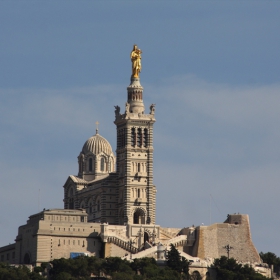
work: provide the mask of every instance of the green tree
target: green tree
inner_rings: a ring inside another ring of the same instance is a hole
[[[216,279],[219,280],[225,280],[223,279],[232,280],[255,280],[268,279],[255,271],[252,267],[250,267],[247,265],[243,266],[240,264],[238,264],[236,260],[232,258],[228,259],[227,257],[223,256],[221,258],[217,259],[215,259],[213,264],[212,266],[216,271],[217,276]]]
[[[5,263],[0,263],[0,280],[41,280],[46,279],[39,274],[35,272],[31,272],[27,267],[23,265],[24,266],[15,267]]]
[[[265,253],[261,252],[260,251],[260,256],[264,263],[266,263],[271,266],[272,264],[273,266],[273,272],[275,272],[279,277],[280,273],[280,258],[275,255],[274,253],[270,252]]]
[[[57,275],[56,275],[55,279],[58,280],[70,280],[74,279],[70,273],[63,271],[65,272],[61,272]]]
[[[170,245],[171,249],[168,251],[167,256],[167,266],[173,270],[179,273],[179,274],[183,273],[183,276],[186,278],[188,276],[189,268],[189,263],[186,259],[186,258],[180,256],[180,254],[173,244]]]
[[[142,275],[144,275],[144,269],[154,270],[159,268],[158,267],[157,264],[154,258],[149,258],[145,257],[145,258],[138,259],[134,259],[132,263],[130,265],[132,269],[133,269],[136,274],[139,273]]]
[[[129,274],[135,274],[130,266],[130,263],[126,260],[122,260],[121,258],[117,257],[108,257],[110,258],[106,258],[105,260],[102,264],[102,269],[106,274],[111,276],[115,273],[119,272],[123,272]]]
[[[88,268],[89,272],[90,272],[99,277],[100,277],[100,274],[102,270],[103,264],[105,260],[100,258],[94,257],[89,257],[88,260]]]
[[[202,278],[199,272],[198,271],[195,271],[189,276],[189,280],[201,280]]]
[[[71,266],[72,274],[73,276],[79,279],[85,278],[85,279],[89,278],[90,274],[88,267],[88,257],[81,256],[71,260],[72,268]]]
[[[176,271],[180,273],[181,273],[182,269],[181,261],[181,257],[180,254],[173,244],[170,245],[171,249],[167,252],[167,266],[171,268],[171,269]]]
[[[114,274],[113,272],[112,279],[113,280],[133,280],[134,275],[131,274],[126,272],[115,272]]]
[[[181,260],[181,264],[182,272],[186,275],[190,274],[189,273],[189,264],[190,264],[188,260],[184,257],[182,257]]]

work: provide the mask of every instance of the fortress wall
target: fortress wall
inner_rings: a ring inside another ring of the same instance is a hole
[[[224,247],[227,245],[233,247],[230,251],[230,256],[240,261],[247,262],[260,262],[260,258],[258,253],[251,239],[250,227],[249,223],[249,219],[248,215],[230,215],[228,219],[225,223],[221,224],[216,224],[209,226],[201,226],[196,229],[196,241],[193,247],[192,255],[201,258],[218,258],[222,256],[227,256],[227,251]]]

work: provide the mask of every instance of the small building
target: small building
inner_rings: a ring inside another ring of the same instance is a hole
[[[14,263],[19,264],[26,264],[39,265],[44,262],[48,262],[54,259],[65,258],[70,258],[71,254],[82,254],[100,257],[101,244],[99,236],[100,232],[100,224],[96,223],[88,223],[86,210],[81,209],[69,210],[63,209],[51,209],[49,210],[45,210],[34,215],[30,216],[26,224],[19,227],[15,245],[15,254]]]

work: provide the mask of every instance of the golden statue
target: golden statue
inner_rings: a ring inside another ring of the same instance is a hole
[[[139,49],[138,49],[137,45],[134,45],[130,57],[131,57],[132,65],[132,77],[137,78],[139,77],[139,73],[141,72],[141,55],[142,51]]]

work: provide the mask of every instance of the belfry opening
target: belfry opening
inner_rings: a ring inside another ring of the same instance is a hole
[[[133,219],[133,223],[136,224],[145,224],[145,214],[143,210],[142,209],[138,209],[134,212]]]

